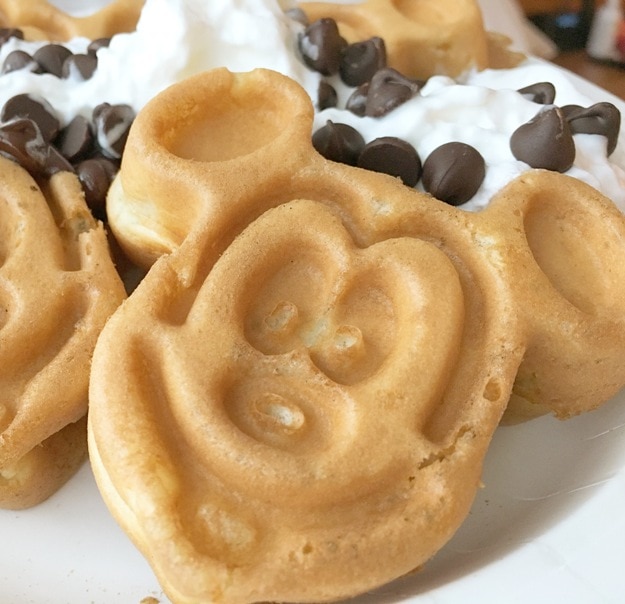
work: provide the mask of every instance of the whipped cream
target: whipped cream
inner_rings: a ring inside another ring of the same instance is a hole
[[[109,47],[98,50],[98,68],[89,80],[60,79],[48,74],[40,75],[21,70],[1,75],[0,106],[17,94],[27,92],[44,98],[55,108],[64,123],[77,114],[88,116],[94,106],[104,101],[114,104],[125,103],[138,110],[160,91],[175,82],[202,71],[224,66],[233,71],[244,72],[259,67],[276,70],[298,81],[309,90],[316,90],[320,78],[303,65],[296,53],[297,31],[303,26],[286,17],[276,0],[147,0],[134,33],[114,35]],[[25,42],[13,38],[0,49],[0,64],[12,50],[21,49],[31,54],[45,43]],[[63,44],[75,53],[85,53],[90,40],[77,38]]]
[[[57,111],[62,122],[67,122],[78,113],[89,117],[94,106],[102,102],[130,104],[137,111],[159,92],[171,84],[195,73],[217,67],[243,72],[259,67],[276,70],[298,81],[315,102],[321,76],[306,68],[297,55],[297,34],[303,27],[285,15],[284,9],[295,5],[289,0],[146,0],[136,32],[114,36],[109,47],[98,50],[98,68],[89,80],[59,79],[51,75],[37,75],[21,70],[1,76],[0,105],[14,95],[25,92],[45,98]],[[556,105],[576,104],[587,107],[603,99],[596,94],[598,90],[572,74],[538,59],[529,59],[514,69],[474,71],[468,73],[458,82],[443,76],[432,77],[417,96],[384,117],[378,118],[359,117],[346,110],[334,108],[315,113],[314,130],[330,120],[350,124],[360,132],[367,142],[379,136],[397,136],[411,143],[424,161],[430,152],[445,142],[458,141],[472,145],[484,156],[487,166],[486,177],[478,192],[463,208],[475,211],[487,205],[492,195],[530,166],[515,159],[509,148],[509,139],[515,129],[532,118],[543,107],[516,93],[518,88],[546,80],[556,85]],[[611,158],[606,157],[604,136],[576,134],[576,162],[567,173],[594,186],[625,211],[625,145],[621,140]],[[12,39],[0,49],[0,63],[11,50],[21,49],[31,53],[43,44]],[[89,40],[77,38],[66,44],[73,52],[85,52]],[[341,90],[343,100],[349,91]],[[605,92],[606,100],[615,100]]]
[[[485,180],[473,198],[461,207],[468,210],[478,210],[486,206],[493,195],[514,178],[529,169],[529,165],[514,158],[509,146],[510,136],[521,125],[530,120],[545,107],[530,100],[518,93],[517,89],[540,82],[549,81],[557,88],[555,103],[559,106],[575,104],[587,107],[599,101],[591,85],[587,84],[588,95],[583,92],[584,83],[573,78],[566,72],[539,59],[528,59],[517,68],[466,73],[460,83],[444,76],[432,76],[417,95],[382,118],[359,117],[344,109],[332,108],[315,113],[314,131],[330,120],[336,123],[345,123],[357,129],[367,142],[382,136],[396,136],[411,143],[424,161],[433,150],[444,143],[456,141],[471,145],[481,153],[487,165]],[[575,164],[566,173],[593,186],[611,199],[625,213],[625,146],[621,140],[610,159],[606,154],[607,139],[600,135],[576,134],[574,138],[576,147]],[[340,96],[342,104],[345,94],[344,89]]]

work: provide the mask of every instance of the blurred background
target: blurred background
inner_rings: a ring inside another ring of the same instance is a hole
[[[524,52],[549,60],[576,73],[625,100],[625,0],[478,0],[483,12],[485,24],[488,30],[503,33],[511,39],[513,47]]]

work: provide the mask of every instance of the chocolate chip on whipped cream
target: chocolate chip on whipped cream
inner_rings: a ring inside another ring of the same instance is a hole
[[[12,38],[16,38],[22,40],[24,39],[24,35],[22,30],[17,28],[0,28],[0,47],[1,47]]]
[[[20,94],[9,99],[0,111],[0,154],[17,162],[36,178],[50,176],[59,171],[68,171],[76,173],[83,187],[87,203],[97,217],[104,219],[106,194],[114,176],[119,168],[119,162],[131,124],[136,113],[128,106],[103,103],[96,107],[91,120],[81,115],[77,115],[62,127],[54,109],[47,101],[27,94]]]
[[[20,70],[27,70],[33,73],[41,73],[41,67],[28,52],[21,50],[14,50],[7,55],[3,63],[1,73],[4,74]]]
[[[71,120],[60,132],[55,142],[57,147],[63,156],[73,163],[74,163],[88,156],[92,151],[94,147],[94,135],[92,125],[84,116],[78,115]]]
[[[32,96],[24,93],[13,97],[6,102],[0,112],[0,120],[3,122],[8,122],[16,118],[26,118],[31,120],[36,123],[45,142],[51,142],[57,135],[60,129],[60,122],[53,108],[45,99]]]
[[[317,98],[317,109],[320,111],[332,107],[336,107],[338,102],[338,95],[336,89],[328,82],[322,79],[319,84]]]
[[[361,134],[354,128],[346,124],[336,123],[328,120],[326,124],[314,133],[312,139],[313,147],[325,158],[329,160],[354,166],[356,165],[361,152],[365,145],[365,142]]]
[[[607,102],[599,102],[587,108],[576,105],[568,105],[560,108],[567,121],[573,134],[598,134],[607,137],[607,155],[610,156],[616,148],[621,122],[621,114],[617,107],[611,103]]]
[[[409,78],[392,68],[385,67],[374,74],[370,81],[358,87],[348,99],[346,107],[356,115],[374,117],[382,117],[418,94],[424,83],[422,81]]]
[[[110,45],[111,39],[109,36],[104,38],[98,38],[90,42],[87,47],[87,52],[91,54],[97,54],[97,51],[102,48],[106,48]]]
[[[373,37],[367,40],[351,44],[346,47],[342,53],[340,62],[339,71],[341,79],[346,85],[354,87],[359,86],[371,80],[375,73],[387,65],[386,47],[382,38],[378,37]]]
[[[361,117],[365,116],[366,112],[367,96],[369,87],[369,83],[367,82],[356,88],[349,96],[345,104],[345,109],[357,116]]]
[[[60,44],[46,44],[33,53],[33,58],[40,66],[43,73],[49,73],[61,79],[63,72],[63,65],[66,59],[72,54],[71,50]]]
[[[299,36],[298,45],[304,63],[312,69],[326,76],[334,75],[339,72],[342,53],[347,46],[347,41],[340,35],[336,21],[328,18],[324,18],[315,21],[305,28],[304,32]]]
[[[97,67],[97,56],[93,53],[88,53],[84,54],[79,53],[69,55],[65,60],[62,66],[62,78],[70,78],[72,77],[81,80],[86,80],[91,78]]]
[[[377,137],[366,144],[362,135],[351,125],[329,121],[314,133],[312,139],[313,147],[326,159],[397,177],[408,187],[416,187],[421,179],[424,189],[439,199],[453,205],[461,205],[473,197],[481,185],[485,177],[486,165],[483,157],[474,147],[460,142],[452,142],[441,145],[431,153],[423,165],[417,151],[409,142],[394,136]]]
[[[574,163],[576,150],[571,129],[567,120],[560,108],[554,106],[542,110],[532,119],[518,127],[510,137],[510,148],[515,158],[526,163],[533,168],[539,168],[562,172],[566,172]]]
[[[6,74],[24,69],[37,74],[50,74],[56,77],[65,79],[72,78],[78,81],[90,79],[93,75],[98,66],[97,50],[108,45],[110,38],[104,38],[90,44],[85,53],[74,53],[68,48],[62,45],[54,43],[45,45],[36,50],[32,55],[20,48],[7,54],[3,63],[1,73]]]
[[[539,82],[519,89],[518,92],[526,98],[538,104],[549,105],[554,103],[556,95],[556,90],[554,85],[549,82]]]
[[[71,165],[58,151],[55,147],[45,140],[37,124],[33,120],[26,118],[18,118],[0,126],[0,154],[15,160],[34,176],[50,176],[59,171],[74,171]]]
[[[460,139],[471,144],[473,163],[466,159],[466,166],[449,166],[450,173],[443,178],[443,159],[434,165],[435,154],[430,162],[427,179],[424,173],[417,185],[424,180],[436,197],[453,204],[467,204],[467,209],[483,207],[492,196],[492,185],[501,179],[505,168],[494,162],[486,166],[484,157],[492,157],[485,150],[491,137],[507,143],[514,158],[518,160],[512,171],[520,173],[530,167],[566,172],[573,166],[577,154],[581,165],[588,147],[580,140],[574,140],[573,135],[581,133],[600,134],[607,138],[607,157],[615,150],[621,121],[619,110],[608,102],[584,109],[578,106],[559,107],[555,104],[558,80],[546,81],[543,73],[532,84],[517,88],[518,98],[508,97],[514,105],[513,115],[519,116],[513,126],[508,115],[485,116],[483,126],[480,118],[474,123],[462,124],[473,134],[466,136],[458,130],[450,130],[452,119],[443,116],[439,145],[447,142],[451,145],[442,157],[447,161],[459,150],[455,146]],[[464,86],[460,82],[434,76],[427,81],[410,78],[386,65],[384,40],[377,38],[348,44],[341,38],[336,23],[325,19],[323,28],[318,20],[306,28],[310,40],[322,40],[317,50],[327,63],[328,50],[335,61],[330,76],[322,77],[318,85],[316,108],[319,114],[316,145],[322,154],[337,161],[353,162],[353,145],[348,160],[344,160],[345,143],[336,131],[331,134],[321,125],[329,118],[335,129],[338,122],[347,122],[339,128],[344,130],[348,123],[365,141],[394,137],[413,146],[422,157],[435,145],[419,141],[417,133],[420,126],[408,117],[405,133],[398,117],[397,123],[383,119],[378,123],[357,118],[385,118],[397,108],[414,99],[415,114],[435,125],[441,112],[435,107],[437,97],[448,99],[454,119],[463,106],[462,93],[453,90]],[[515,89],[512,79],[502,90],[496,87],[492,98],[479,91],[480,84],[467,84],[467,113],[474,111],[479,96],[484,97],[484,112],[493,111],[494,99],[499,93],[502,99]],[[371,158],[364,154],[357,165],[376,171],[376,147],[372,145]],[[618,184],[616,175],[611,176],[602,187],[613,192]],[[493,171],[492,177],[483,185],[486,169]],[[462,183],[465,187],[458,193],[453,189]],[[339,117],[344,109],[352,116]],[[339,63],[338,74],[334,73],[337,59]],[[379,170],[394,173],[389,167]],[[326,118],[323,114],[324,110],[331,110]],[[484,131],[483,141],[479,132]],[[561,95],[567,97],[566,89]]]
[[[438,199],[455,206],[461,205],[473,197],[483,182],[486,168],[484,158],[473,146],[460,142],[451,142],[442,145],[435,149],[427,158],[424,163],[422,181],[425,190]]]
[[[403,183],[410,187],[415,187],[421,177],[422,169],[420,157],[413,146],[400,138],[388,136],[375,139],[365,145],[358,158],[358,166],[373,171],[385,173],[400,178]]]
[[[46,145],[41,134],[34,121],[24,118],[19,118],[0,126],[0,154],[16,161],[32,174],[39,173],[40,166],[43,162],[45,152],[40,150]]]
[[[122,104],[112,105],[106,102],[100,104],[93,109],[93,121],[95,128],[95,136],[103,155],[107,157],[116,159],[120,159],[128,136],[129,129],[135,118],[135,111],[128,105]]]

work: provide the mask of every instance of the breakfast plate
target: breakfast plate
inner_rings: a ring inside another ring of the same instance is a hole
[[[563,422],[547,416],[520,425],[499,427],[486,458],[482,483],[469,517],[446,547],[421,570],[356,599],[356,604],[387,604],[398,601],[425,604],[554,602],[560,597],[573,604],[614,604],[622,602],[625,592],[625,574],[621,569],[625,554],[625,391],[596,411]],[[66,486],[43,504],[25,511],[0,511],[0,529],[4,546],[0,550],[0,604],[167,604],[167,600],[147,563],[111,517],[98,492],[88,463]],[[589,98],[612,101],[625,113],[625,104],[571,73],[570,78]],[[625,145],[622,141],[616,153],[623,166]],[[71,9],[80,3],[68,1],[61,4]],[[96,0],[91,6],[105,5],[107,0]]]

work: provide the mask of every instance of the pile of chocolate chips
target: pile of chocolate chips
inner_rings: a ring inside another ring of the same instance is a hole
[[[298,46],[303,62],[310,68],[327,77],[338,75],[346,85],[355,89],[347,101],[345,108],[360,116],[381,117],[417,94],[425,82],[405,77],[397,71],[387,66],[386,48],[383,38],[373,37],[364,41],[350,44],[340,35],[336,21],[330,18],[323,18],[307,25],[298,40]],[[327,79],[323,79],[319,87],[317,105],[318,110],[336,106],[338,101],[337,92]]]
[[[7,54],[1,68],[0,73],[4,74],[19,70],[27,70],[36,74],[51,74],[59,78],[74,78],[82,80],[86,80],[90,78],[97,68],[97,52],[100,48],[108,46],[111,38],[102,38],[91,42],[87,48],[87,53],[74,53],[66,47],[60,44],[52,43],[44,45],[32,54],[22,50],[15,50]],[[20,29],[10,28],[0,29],[0,47],[11,38],[24,39],[23,33]]]
[[[424,163],[412,145],[400,138],[388,136],[378,138],[366,144],[359,132],[349,125],[329,121],[313,135],[313,147],[327,159],[395,176],[408,186],[413,187],[421,180],[425,189],[436,197],[454,205],[465,203],[477,192],[485,176],[485,161],[476,149],[464,143],[454,142],[442,146],[430,155]],[[309,67],[327,77],[338,76],[347,86],[356,88],[347,100],[345,108],[358,116],[377,117],[384,116],[418,94],[425,82],[409,78],[387,66],[385,42],[379,36],[349,45],[340,34],[335,20],[325,17],[307,25],[298,40],[298,47],[304,63]],[[320,84],[317,103],[318,110],[337,106],[338,93],[325,78]]]
[[[421,179],[424,189],[435,197],[452,205],[460,205],[471,199],[476,193],[483,181],[485,174],[485,162],[481,154],[473,147],[461,142],[450,142],[442,145],[433,151],[423,163],[414,147],[407,142],[396,137],[380,137],[366,144],[361,134],[350,125],[328,121],[325,125],[315,132],[312,140],[314,148],[327,159],[398,177],[407,186],[414,187]]]
[[[46,178],[59,171],[73,171],[80,180],[87,203],[95,217],[106,220],[105,203],[108,189],[119,169],[121,158],[130,127],[135,117],[135,112],[130,106],[123,104],[112,105],[104,102],[96,106],[88,118],[78,114],[69,123],[62,125],[55,110],[47,100],[27,94],[20,94],[8,100],[0,111],[0,154],[18,162],[37,179]],[[31,55],[21,50],[12,51],[6,56],[1,72],[7,74],[19,69],[26,69],[37,74],[51,74],[60,78],[73,77],[84,80],[91,78],[97,67],[97,51],[110,43],[110,37],[91,41],[85,54],[75,54],[61,44],[45,44]],[[23,33],[20,29],[6,28],[0,30],[0,48],[11,38],[23,39]]]
[[[313,134],[313,147],[327,159],[393,175],[412,188],[421,180],[425,190],[437,198],[453,205],[460,205],[471,199],[483,182],[486,167],[483,157],[475,148],[460,142],[448,142],[432,152],[423,163],[414,148],[407,141],[394,137],[382,137],[365,144],[362,136],[351,125],[329,122]],[[343,83],[355,89],[347,100],[345,108],[358,116],[381,117],[418,94],[426,82],[408,78],[387,66],[384,40],[377,37],[350,45],[340,34],[337,23],[328,17],[308,24],[301,12],[297,18],[306,26],[298,41],[298,47],[305,65],[329,78],[338,75]],[[611,103],[599,103],[587,108],[574,105],[559,107],[554,105],[556,91],[552,83],[542,82],[521,89],[517,92],[534,102],[545,106],[533,119],[519,127],[511,136],[510,148],[515,158],[533,167],[565,172],[573,165],[575,157],[574,133],[602,134],[607,140],[607,155],[611,154],[616,147],[621,119],[619,110]],[[338,93],[327,79],[323,79],[319,87],[317,105],[318,110],[338,106]]]
[[[550,83],[542,82],[517,91],[534,102],[545,106],[531,120],[517,128],[513,133],[510,140],[510,148],[515,158],[526,163],[532,167],[561,172],[565,172],[572,166],[575,159],[575,144],[573,138],[573,134],[597,134],[606,137],[606,152],[609,157],[616,148],[621,121],[621,115],[618,108],[609,102],[601,102],[586,108],[576,105],[567,105],[560,107],[554,105],[556,94],[555,87]]]
[[[128,105],[103,103],[95,107],[89,119],[79,115],[62,127],[55,111],[46,100],[26,94],[20,94],[9,99],[0,110],[0,154],[18,162],[35,178],[47,178],[60,171],[75,172],[81,183],[87,203],[96,218],[105,219],[105,202],[108,189],[119,167],[128,132],[135,116],[134,110]]]

